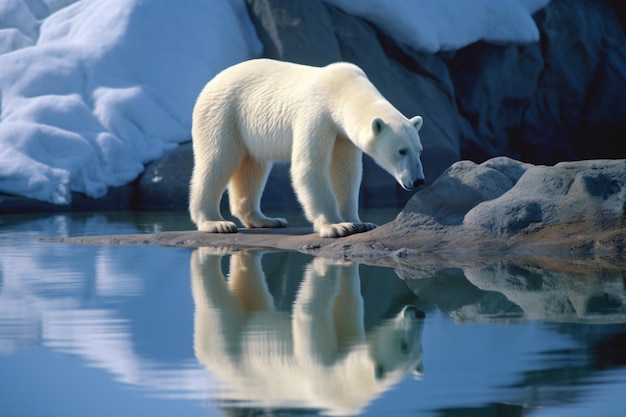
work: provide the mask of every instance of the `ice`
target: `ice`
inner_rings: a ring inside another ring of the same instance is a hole
[[[223,68],[260,55],[262,48],[247,14],[244,0],[56,0],[1,0],[0,5],[0,76],[0,191],[59,204],[69,204],[71,190],[93,197],[102,197],[110,186],[120,186],[136,178],[146,163],[190,138],[191,112],[196,97],[205,83]]]
[[[480,40],[493,43],[527,43],[539,40],[539,33],[531,15],[548,4],[549,0],[372,0],[363,1],[343,0],[324,0],[350,14],[367,19],[400,43],[410,46],[417,50],[433,53],[441,51],[458,49]]]

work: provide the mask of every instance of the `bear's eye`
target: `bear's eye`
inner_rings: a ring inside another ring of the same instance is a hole
[[[405,148],[403,148],[398,151],[400,155],[404,155],[403,156],[408,154],[408,150]]]

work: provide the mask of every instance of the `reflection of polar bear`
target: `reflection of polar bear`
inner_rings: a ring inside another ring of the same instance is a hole
[[[420,115],[408,120],[382,96],[357,66],[341,62],[320,68],[262,59],[241,63],[225,70],[208,83],[200,94],[194,108],[192,134],[193,138],[194,166],[190,189],[190,214],[199,231],[212,232],[237,232],[236,224],[222,218],[219,208],[221,196],[229,183],[229,199],[231,212],[247,227],[286,227],[286,220],[267,218],[260,210],[261,195],[273,161],[291,160],[291,174],[295,191],[307,218],[322,237],[339,237],[372,229],[376,225],[361,222],[358,213],[358,198],[362,172],[361,156],[364,151],[393,176],[402,187],[410,191],[425,182],[420,157],[422,147],[418,133],[422,123]]]
[[[297,407],[319,409],[328,414],[355,414],[378,395],[411,371],[421,372],[421,336],[422,322],[415,307],[405,307],[399,315],[366,333],[363,322],[363,301],[361,297],[358,265],[329,265],[321,259],[314,260],[307,268],[294,304],[293,314],[275,310],[261,266],[261,252],[239,252],[231,256],[229,281],[225,280],[221,270],[221,256],[210,255],[210,248],[200,248],[192,254],[191,265],[193,296],[196,304],[194,345],[197,358],[222,382],[220,398],[234,401],[241,400],[247,405],[270,407]]]

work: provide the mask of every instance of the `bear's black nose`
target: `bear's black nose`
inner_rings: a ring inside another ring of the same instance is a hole
[[[423,179],[418,179],[416,180],[415,180],[413,184],[415,188],[420,186],[424,184],[425,182],[425,180]]]

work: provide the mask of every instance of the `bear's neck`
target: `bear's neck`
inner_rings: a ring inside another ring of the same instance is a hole
[[[343,135],[354,143],[358,148],[367,153],[368,144],[370,144],[373,136],[372,123],[375,118],[380,118],[385,121],[393,121],[398,120],[398,116],[402,117],[397,110],[386,100],[378,93],[378,97],[366,96],[361,100],[348,103],[341,107],[340,115],[338,114],[335,121]]]
[[[332,117],[337,128],[341,134],[350,140],[365,153],[372,142],[373,133],[372,126],[373,120],[378,117],[387,122],[399,120],[403,117],[399,111],[389,103],[369,80],[363,75],[355,75],[351,73],[348,77],[338,80],[332,86],[331,102],[327,108],[332,109]]]

